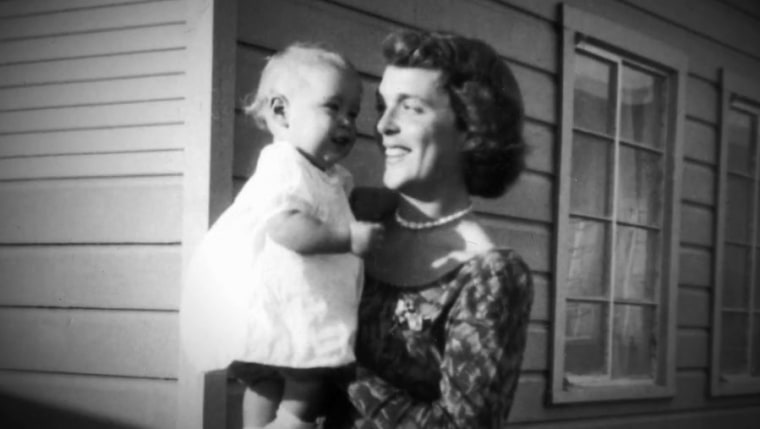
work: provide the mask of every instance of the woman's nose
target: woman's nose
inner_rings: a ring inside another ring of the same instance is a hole
[[[386,135],[393,134],[399,131],[395,119],[394,109],[386,109],[381,114],[377,121],[376,128],[377,132],[381,135]]]

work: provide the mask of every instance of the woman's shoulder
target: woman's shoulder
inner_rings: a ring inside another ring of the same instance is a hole
[[[464,264],[472,271],[486,270],[496,273],[505,271],[516,272],[529,271],[529,268],[520,254],[516,250],[506,247],[494,247],[475,254]]]
[[[478,220],[474,220],[467,222],[462,222],[458,230],[458,234],[466,244],[465,251],[467,255],[467,263],[473,268],[486,269],[491,272],[497,272],[508,271],[516,273],[530,271],[522,256],[515,249],[499,244],[490,231]]]
[[[474,256],[464,264],[458,273],[459,280],[467,287],[474,289],[488,289],[493,293],[498,291],[505,292],[529,292],[532,288],[532,277],[530,269],[520,254],[514,249],[503,247],[495,247]]]

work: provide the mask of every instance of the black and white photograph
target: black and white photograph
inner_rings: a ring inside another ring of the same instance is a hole
[[[760,2],[755,0],[0,0],[0,429],[755,429],[760,427]]]

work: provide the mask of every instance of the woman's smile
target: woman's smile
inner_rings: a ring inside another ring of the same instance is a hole
[[[407,155],[411,151],[409,148],[402,146],[395,145],[391,146],[387,146],[384,148],[385,160],[386,164],[393,164],[402,161],[405,155]]]

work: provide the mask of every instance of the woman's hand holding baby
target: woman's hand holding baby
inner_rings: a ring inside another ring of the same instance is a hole
[[[369,251],[381,244],[384,238],[385,229],[383,225],[379,223],[359,221],[351,222],[349,227],[350,231],[350,242],[351,252],[357,255],[362,256],[366,255]]]

